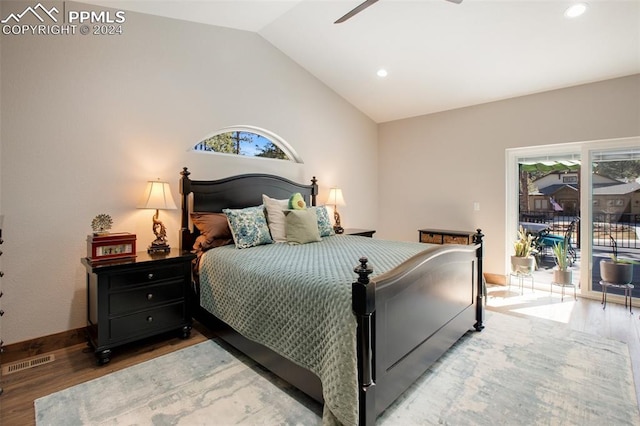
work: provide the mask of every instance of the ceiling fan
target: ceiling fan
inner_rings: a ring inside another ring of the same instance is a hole
[[[377,2],[379,0],[366,0],[343,16],[334,22],[334,24],[338,24],[343,22],[349,19],[360,12]],[[463,0],[446,0],[453,3],[460,4]]]

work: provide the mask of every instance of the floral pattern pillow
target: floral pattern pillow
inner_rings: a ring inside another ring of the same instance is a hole
[[[321,237],[335,235],[328,212],[325,206],[317,206],[315,207],[311,207],[308,209],[314,209],[316,213],[318,225],[319,232]]]
[[[250,207],[243,209],[224,209],[223,212],[227,217],[235,245],[239,249],[252,247],[272,243],[273,241],[271,237],[264,212],[264,205],[254,207]]]

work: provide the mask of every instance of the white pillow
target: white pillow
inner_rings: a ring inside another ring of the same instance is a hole
[[[288,199],[280,200],[271,198],[263,194],[262,199],[267,211],[267,220],[272,239],[278,243],[287,242],[286,234],[284,210],[288,208]]]

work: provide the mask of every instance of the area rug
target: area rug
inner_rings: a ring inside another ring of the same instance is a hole
[[[637,404],[628,348],[624,343],[567,329],[564,325],[550,321],[520,318],[489,312],[485,330],[480,333],[469,332],[437,362],[379,418],[377,424],[388,425],[602,425],[640,425],[640,412]],[[36,425],[321,425],[321,406],[262,369],[222,342],[210,340],[35,400]]]

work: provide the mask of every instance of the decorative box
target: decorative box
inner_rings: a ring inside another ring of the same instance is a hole
[[[136,256],[136,235],[129,233],[111,233],[102,235],[89,235],[87,238],[87,258],[93,261],[107,260],[127,258],[132,258]]]

